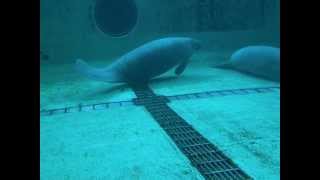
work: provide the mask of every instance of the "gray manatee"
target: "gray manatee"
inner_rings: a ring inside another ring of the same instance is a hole
[[[131,84],[144,83],[151,79],[164,73],[175,66],[177,66],[175,72],[178,76],[183,72],[187,65],[190,58],[194,52],[200,48],[200,41],[185,37],[170,37],[152,41],[141,46],[122,56],[106,68],[95,68],[90,66],[84,61],[80,59],[76,60],[75,69],[80,73],[91,79],[107,82],[123,82]]]
[[[223,64],[214,67],[222,68],[233,69],[246,73],[267,79],[279,82],[280,80],[280,49],[278,48],[267,46],[249,46],[240,49],[233,53],[229,61]]]

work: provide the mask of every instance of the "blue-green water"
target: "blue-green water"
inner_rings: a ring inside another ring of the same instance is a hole
[[[167,37],[189,37],[201,41],[201,49],[193,53],[187,66],[181,75],[176,76],[174,67],[149,83],[149,87],[158,95],[171,96],[202,92],[264,87],[280,87],[280,83],[233,69],[224,69],[211,67],[228,61],[234,52],[246,46],[261,45],[276,47],[280,46],[279,19],[279,2],[275,0],[266,1],[200,0],[158,0],[114,1],[102,0],[97,2],[107,5],[105,9],[112,7],[117,10],[105,14],[98,11],[94,1],[81,1],[67,0],[63,1],[41,0],[41,52],[40,111],[46,111],[58,108],[85,106],[81,113],[75,108],[66,113],[62,111],[51,115],[41,115],[40,124],[40,179],[192,179],[205,179],[201,173],[179,149],[175,143],[159,125],[145,107],[132,105],[119,106],[115,104],[107,108],[102,106],[95,109],[88,105],[110,102],[129,101],[136,97],[131,87],[125,83],[109,83],[88,79],[75,71],[74,64],[76,59],[81,58],[94,67],[104,67],[114,62],[128,52],[148,42]],[[243,95],[229,95],[173,100],[167,105],[202,135],[214,144],[242,170],[254,179],[280,179],[280,96],[279,89],[263,93],[250,93]],[[106,15],[105,29],[94,20],[98,16],[103,19]],[[132,10],[133,4],[136,9],[136,20]],[[120,31],[108,35],[108,31]],[[111,37],[117,33],[117,37]]]

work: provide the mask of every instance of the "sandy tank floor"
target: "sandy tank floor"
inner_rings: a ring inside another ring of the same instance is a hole
[[[96,111],[41,116],[40,125],[40,171],[41,179],[174,179],[203,179],[197,170],[189,164],[188,160],[178,149],[172,141],[143,107],[127,106]],[[280,94],[278,90],[273,92],[238,96],[234,95],[201,99],[173,101],[168,105],[179,114],[204,136],[217,146],[249,175],[255,179],[280,179]],[[127,85],[98,82],[85,79],[74,72],[71,64],[57,65],[50,65],[42,64],[41,69],[41,87],[40,106],[42,110],[80,104],[86,104],[122,100],[129,100],[135,97],[134,93]],[[194,55],[190,64],[182,75],[178,77],[171,71],[150,83],[151,88],[157,93],[163,95],[175,95],[187,93],[217,90],[258,87],[281,86],[277,83],[249,76],[235,71],[210,68],[211,63],[220,61],[232,53],[227,51],[218,53],[201,52]],[[98,66],[104,64],[102,60],[90,63]]]

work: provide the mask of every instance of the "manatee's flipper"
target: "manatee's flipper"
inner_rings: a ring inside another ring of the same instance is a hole
[[[231,69],[232,67],[232,65],[228,62],[224,62],[219,64],[210,66],[213,68],[227,69]]]
[[[184,61],[176,67],[175,72],[176,75],[180,75],[185,69],[187,65],[189,62],[187,59],[186,61]]]
[[[75,65],[75,69],[81,74],[87,77],[87,78],[99,81],[110,82],[123,82],[123,79],[116,73],[110,70],[102,69],[95,68],[90,66],[84,61],[81,59],[77,59]]]

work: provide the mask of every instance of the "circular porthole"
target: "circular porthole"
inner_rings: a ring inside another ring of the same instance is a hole
[[[113,37],[119,37],[124,36],[131,32],[135,26],[137,22],[138,12],[136,4],[134,0],[96,0],[93,10],[93,15],[96,27],[105,34],[109,35]]]

